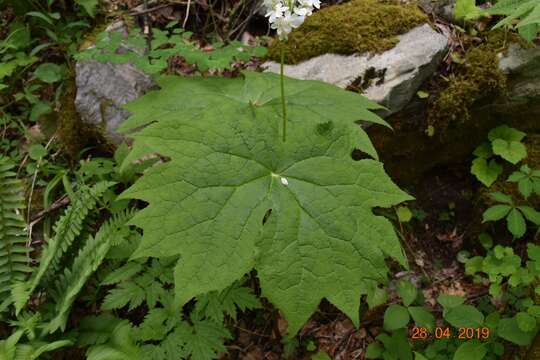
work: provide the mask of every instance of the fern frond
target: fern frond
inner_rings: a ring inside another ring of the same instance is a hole
[[[80,234],[83,222],[88,214],[96,205],[98,198],[110,187],[115,184],[112,182],[102,181],[90,188],[86,186],[81,187],[62,217],[57,221],[54,227],[55,236],[44,246],[42,253],[39,266],[34,272],[31,278],[23,285],[19,284],[13,289],[12,293],[15,303],[16,311],[17,315],[25,305],[33,292],[47,274],[53,273],[57,270],[59,260],[72,244],[75,238]]]
[[[25,223],[20,211],[24,208],[24,191],[22,183],[15,177],[15,173],[10,171],[14,166],[8,158],[0,155],[0,305],[0,312],[4,309],[11,303],[10,294],[10,286],[16,281],[22,281],[25,277],[27,273],[31,272],[31,268],[27,265],[29,261],[29,249],[26,245],[26,238]]]
[[[44,330],[51,333],[60,328],[64,331],[68,317],[70,308],[82,288],[90,276],[94,273],[105,258],[113,242],[117,242],[117,237],[127,234],[121,230],[134,215],[134,211],[125,211],[115,215],[102,225],[94,237],[90,236],[85,243],[74,260],[71,269],[66,268],[63,275],[58,276],[56,281],[55,308],[55,316]]]

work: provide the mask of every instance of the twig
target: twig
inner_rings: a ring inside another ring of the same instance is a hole
[[[140,10],[138,11],[131,11],[129,14],[129,15],[134,16],[144,15],[167,7],[173,6],[175,4],[162,4],[152,8]],[[184,3],[178,3],[181,4],[186,4]]]
[[[30,224],[30,226],[32,226],[39,222],[46,216],[50,213],[55,211],[69,204],[70,203],[70,199],[67,194],[64,194],[63,196],[58,199],[49,207],[40,211],[32,217]]]
[[[31,208],[31,204],[36,181],[38,172],[39,172],[43,158],[41,156],[37,162],[36,167],[36,168],[33,175],[32,182],[28,199],[27,218],[29,220],[30,220]],[[28,239],[27,246],[29,246],[31,241],[32,233],[32,225],[31,227],[29,223],[28,226]],[[50,138],[45,147],[46,151],[47,150],[51,144],[56,138],[56,134]]]
[[[182,27],[184,30],[189,17],[191,4],[191,0],[188,0],[185,17],[183,22]]]

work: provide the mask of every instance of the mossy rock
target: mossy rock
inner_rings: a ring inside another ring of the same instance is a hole
[[[483,43],[479,45],[471,43],[470,38],[463,39],[469,48],[464,57],[462,64],[457,65],[446,84],[439,81],[442,88],[435,101],[431,103],[428,116],[428,122],[438,133],[443,133],[450,123],[457,122],[463,122],[471,120],[471,109],[479,102],[487,98],[495,98],[506,95],[508,88],[508,78],[499,67],[499,57],[501,53],[507,53],[510,44],[517,44],[523,48],[531,46],[516,34],[500,29],[487,32]]]
[[[463,122],[471,119],[470,109],[477,101],[487,97],[496,97],[505,93],[507,86],[507,78],[499,68],[498,54],[507,48],[507,38],[505,32],[501,30],[499,31],[489,32],[485,42],[477,47],[471,44],[471,48],[466,54],[461,65],[454,72],[445,88],[438,94],[438,98],[431,104],[428,119],[429,124],[442,133],[451,122]]]
[[[60,109],[57,114],[57,129],[62,147],[69,159],[74,160],[79,157],[81,150],[91,147],[101,153],[112,153],[115,147],[106,135],[106,130],[83,122],[75,107],[76,89],[74,74],[72,72],[65,82],[65,89],[62,98]]]
[[[345,4],[332,6],[323,9],[309,17],[298,29],[293,30],[285,43],[277,40],[269,47],[268,59],[280,62],[280,49],[285,44],[285,63],[290,64],[295,64],[314,57],[328,53],[347,55],[358,53],[379,53],[394,47],[398,40],[397,36],[405,33],[417,26],[428,21],[427,16],[414,4],[401,5],[373,0],[353,0]]]

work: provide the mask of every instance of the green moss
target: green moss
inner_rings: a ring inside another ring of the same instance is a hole
[[[73,160],[77,158],[81,150],[87,147],[91,147],[99,151],[108,153],[114,151],[114,146],[108,141],[104,131],[97,126],[85,124],[81,119],[75,107],[76,88],[74,74],[72,71],[65,83],[65,88],[61,104],[60,110],[57,114],[57,131],[64,151],[69,158]]]
[[[289,64],[293,64],[327,53],[341,54],[345,55],[368,52],[375,53],[381,52],[391,48],[398,42],[397,35],[402,34],[419,25],[428,21],[426,17],[415,4],[403,5],[385,3],[375,0],[354,0],[344,4],[327,7],[309,17],[299,28],[292,31],[286,43],[285,62]],[[277,40],[269,47],[268,58],[275,61],[280,61],[280,48],[284,42]]]
[[[438,98],[431,106],[428,118],[429,124],[434,126],[440,134],[450,123],[455,121],[462,122],[471,119],[470,110],[473,104],[482,99],[499,96],[506,92],[506,77],[499,69],[498,53],[505,51],[510,41],[515,42],[516,38],[502,30],[489,32],[486,41],[480,46],[471,45],[471,49],[466,53],[463,64],[459,66],[453,74],[449,83],[439,94]]]

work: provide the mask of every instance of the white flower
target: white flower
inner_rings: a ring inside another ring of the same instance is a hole
[[[268,11],[265,16],[269,18],[269,22],[272,23],[276,22],[277,19],[283,17],[286,12],[288,11],[288,7],[284,6],[282,5],[284,4],[277,2],[279,3],[275,4],[274,8]]]
[[[299,0],[300,6],[308,8],[315,8],[320,9],[320,0]]]
[[[280,39],[284,40],[293,29],[299,27],[304,21],[306,17],[311,15],[314,9],[320,9],[320,0],[287,0],[285,4],[285,0],[263,0],[263,4],[267,11],[266,15],[269,19],[270,24],[272,29],[276,29]],[[284,5],[287,3],[289,6]]]

